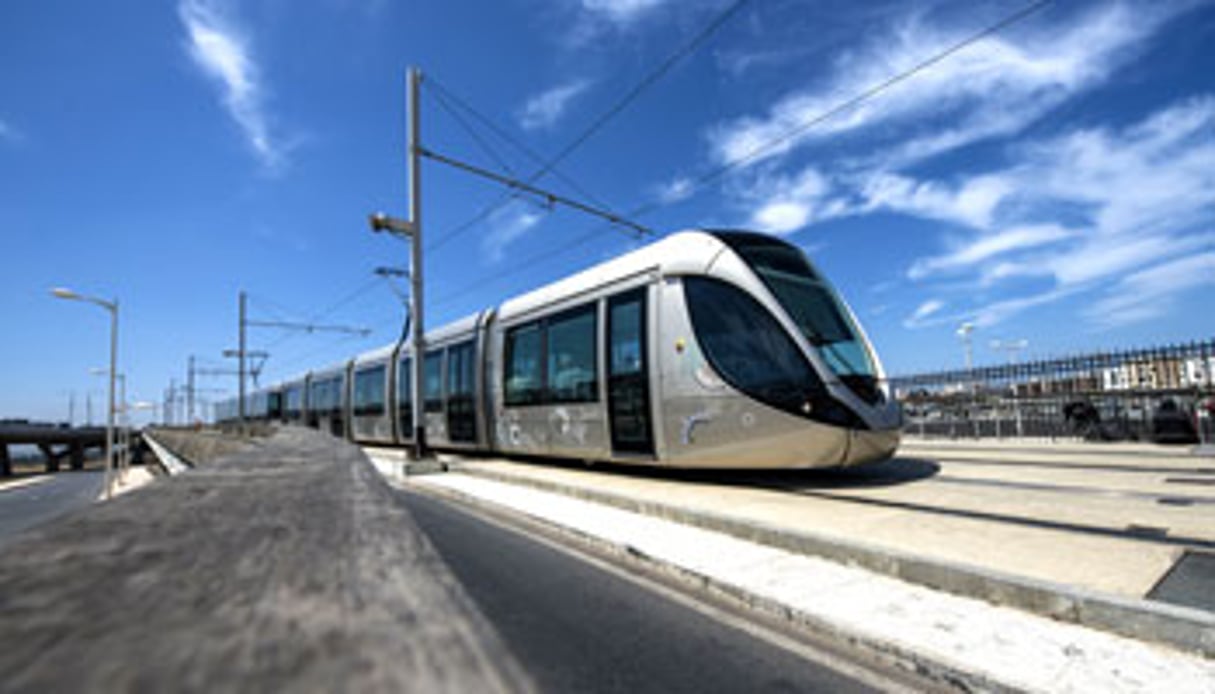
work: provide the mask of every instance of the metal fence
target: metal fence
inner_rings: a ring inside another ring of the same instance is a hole
[[[893,377],[891,383],[904,408],[907,432],[914,435],[957,438],[1025,437],[1147,441],[1166,443],[1215,443],[1215,339],[1199,342],[1116,352],[1102,352],[1020,363]]]

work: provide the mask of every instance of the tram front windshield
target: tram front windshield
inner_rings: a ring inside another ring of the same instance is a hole
[[[718,236],[730,246],[750,265],[826,363],[839,376],[876,378],[876,371],[871,356],[858,331],[833,291],[813,269],[799,250],[783,242],[756,234],[742,233],[723,233]]]

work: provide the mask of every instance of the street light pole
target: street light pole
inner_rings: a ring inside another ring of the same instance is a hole
[[[381,213],[373,214],[369,219],[372,230],[376,232],[384,231],[408,238],[412,247],[409,267],[412,335],[411,381],[414,454],[416,459],[426,455],[423,390],[425,343],[424,345],[421,197],[420,164],[421,157],[419,88],[422,77],[419,69],[411,68],[408,72],[408,146],[407,157],[410,188],[409,221],[392,218]]]
[[[106,499],[111,498],[112,486],[115,410],[115,382],[118,342],[118,318],[119,304],[117,300],[108,301],[94,297],[81,295],[69,289],[63,288],[54,288],[51,293],[58,298],[92,303],[108,310],[111,315],[111,328],[109,382],[109,402],[106,435],[106,448],[104,480],[104,495]]]

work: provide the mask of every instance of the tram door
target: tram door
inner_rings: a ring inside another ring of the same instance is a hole
[[[646,334],[646,288],[642,287],[611,297],[608,301],[608,318],[606,331],[608,368],[608,405],[613,453],[651,455],[654,451],[650,412],[649,369]]]

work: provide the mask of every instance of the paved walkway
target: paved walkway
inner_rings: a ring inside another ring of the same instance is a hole
[[[26,534],[0,554],[0,690],[32,692],[67,691],[514,691],[530,689],[529,683],[393,494],[356,448],[315,432],[288,430],[244,453],[218,459],[183,475],[148,486]]]

